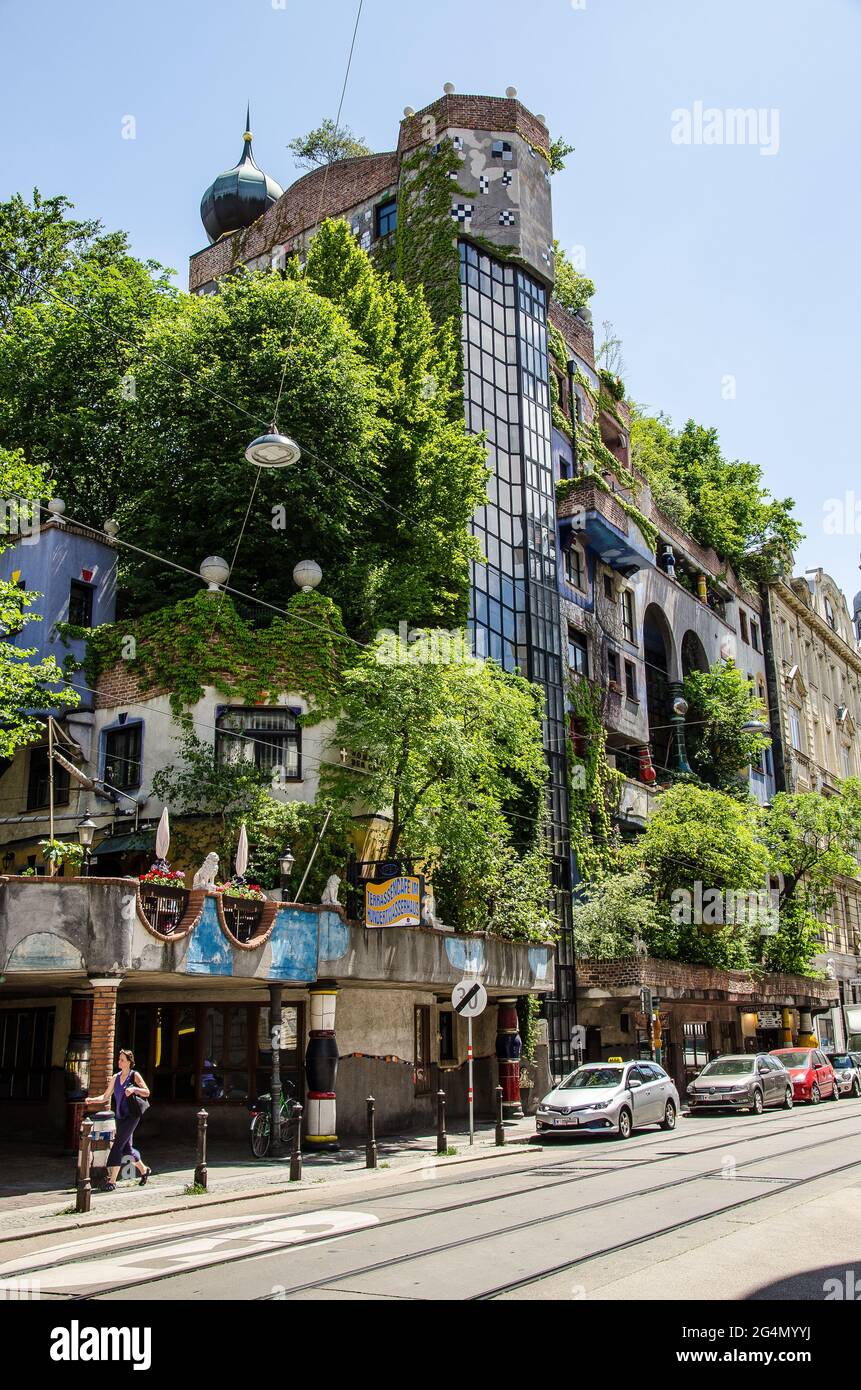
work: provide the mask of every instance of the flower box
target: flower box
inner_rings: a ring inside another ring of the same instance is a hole
[[[159,882],[142,882],[139,890],[142,910],[153,930],[166,937],[177,931],[188,906],[189,894],[183,887],[169,886]]]
[[[257,934],[261,921],[266,898],[255,899],[223,892],[221,896],[222,911],[227,928],[239,943],[246,944]]]

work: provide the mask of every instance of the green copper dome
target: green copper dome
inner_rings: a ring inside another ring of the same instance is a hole
[[[211,244],[232,232],[250,226],[282,195],[283,189],[271,178],[258,168],[253,158],[249,108],[247,113],[243,152],[240,160],[235,167],[219,175],[205,192],[201,201],[200,215]]]

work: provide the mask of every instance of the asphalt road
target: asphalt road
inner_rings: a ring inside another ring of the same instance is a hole
[[[195,1298],[265,1300],[429,1300],[806,1298],[824,1300],[827,1280],[854,1269],[861,1280],[861,1101],[849,1099],[752,1116],[681,1117],[675,1133],[644,1129],[627,1142],[598,1135],[548,1141],[541,1149],[519,1147],[496,1159],[456,1167],[428,1164],[420,1175],[370,1174],[349,1194],[306,1193],[298,1204],[277,1195],[209,1210],[205,1219],[184,1213],[52,1242],[30,1240],[3,1245],[0,1280],[35,1282],[43,1299],[182,1300]]]

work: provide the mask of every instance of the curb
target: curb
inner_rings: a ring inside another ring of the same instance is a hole
[[[334,1178],[325,1184],[307,1182],[304,1178],[300,1183],[280,1188],[274,1183],[265,1188],[258,1188],[230,1195],[212,1195],[205,1198],[177,1197],[166,1199],[169,1204],[149,1208],[139,1212],[129,1211],[101,1216],[78,1214],[84,1219],[70,1220],[66,1224],[46,1227],[35,1230],[27,1228],[10,1234],[0,1234],[0,1245],[33,1238],[131,1221],[141,1221],[151,1217],[202,1209],[277,1196],[284,1197],[309,1194],[315,1186],[335,1186],[342,1183],[356,1182],[370,1171],[381,1171],[362,1168],[340,1178]],[[530,1145],[535,1134],[524,1134],[507,1138],[504,1146],[490,1148],[485,1152],[460,1155],[439,1160],[448,1168],[506,1156],[506,1151],[516,1146]],[[427,1156],[436,1157],[435,1151],[429,1149],[421,1162],[406,1164],[386,1172],[392,1177],[413,1174],[422,1171]],[[532,1143],[533,1149],[542,1147]]]

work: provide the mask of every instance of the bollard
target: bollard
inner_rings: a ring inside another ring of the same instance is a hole
[[[194,1172],[194,1185],[206,1189],[208,1185],[207,1149],[207,1134],[208,1114],[204,1109],[197,1114],[197,1151],[196,1164]]]
[[[375,1136],[375,1102],[373,1096],[367,1098],[367,1131],[366,1154],[366,1169],[377,1168],[377,1148]]]
[[[501,1085],[496,1086],[496,1118],[495,1141],[495,1146],[504,1146],[506,1142],[503,1118],[503,1089]]]
[[[293,1129],[290,1161],[289,1182],[302,1181],[301,1129],[302,1125],[303,1109],[302,1105],[295,1105],[293,1112],[293,1118],[295,1122]]]
[[[89,1119],[85,1119],[81,1124],[79,1162],[77,1180],[76,1207],[76,1213],[89,1213],[91,1206],[90,1151],[90,1138],[93,1122]]]
[[[445,1123],[445,1114],[446,1100],[444,1090],[440,1089],[437,1094],[437,1155],[444,1155],[448,1147],[447,1137]]]

